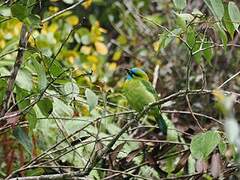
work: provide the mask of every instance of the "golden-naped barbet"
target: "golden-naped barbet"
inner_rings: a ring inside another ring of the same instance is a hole
[[[155,102],[158,98],[157,93],[151,84],[149,80],[148,76],[142,69],[138,68],[133,68],[131,69],[126,69],[128,75],[126,81],[124,82],[123,89],[123,93],[125,97],[126,97],[131,108],[132,108],[139,112],[143,110],[143,108],[151,103]],[[153,115],[159,127],[161,132],[165,135],[167,135],[167,125],[161,114],[159,107],[160,106],[153,106],[149,112],[150,115]]]

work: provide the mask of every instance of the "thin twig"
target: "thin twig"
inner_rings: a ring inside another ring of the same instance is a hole
[[[226,85],[226,84],[236,77],[240,74],[240,71],[239,71],[225,81],[219,86],[218,87],[217,89],[219,89]]]
[[[193,112],[192,113],[189,111],[183,111],[179,110],[181,111],[175,110],[161,110],[161,112],[166,113],[172,113],[187,114],[194,114],[195,116],[204,117],[205,118],[213,121],[216,122],[221,125],[225,125],[219,120],[217,120],[217,119],[207,115],[199,113]]]
[[[85,1],[83,0],[79,0],[79,1],[71,6],[56,13],[51,16],[48,17],[42,20],[41,22],[44,23],[51,20],[52,19],[70,10],[76,7]]]
[[[18,49],[15,49],[11,50],[1,55],[0,54],[0,59],[7,55],[18,51]]]
[[[194,114],[189,100],[188,95],[186,95],[186,99],[188,106],[189,109],[192,115],[192,116],[201,130],[204,132],[205,131],[200,124],[198,120]]]

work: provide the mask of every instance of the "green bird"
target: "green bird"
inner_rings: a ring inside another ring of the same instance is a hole
[[[126,81],[124,82],[123,89],[123,93],[126,98],[127,98],[128,102],[131,107],[132,108],[139,112],[142,111],[145,106],[156,101],[157,101],[158,98],[157,93],[153,87],[150,82],[147,74],[142,70],[138,68],[134,68],[130,69],[126,69],[128,75]],[[153,115],[161,131],[164,135],[167,135],[167,125],[161,114],[160,110],[158,106],[154,106],[150,111],[150,115]]]

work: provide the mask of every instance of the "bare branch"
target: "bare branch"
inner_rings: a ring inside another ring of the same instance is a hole
[[[8,108],[9,100],[10,102],[10,97],[12,93],[14,86],[15,80],[19,70],[23,61],[23,57],[25,49],[26,49],[28,40],[31,33],[31,31],[29,32],[28,33],[27,28],[25,24],[23,24],[22,27],[20,35],[20,38],[18,52],[14,66],[12,70],[10,78],[8,79],[7,88],[6,94],[3,103],[3,107],[0,114],[0,117],[3,117],[5,114]]]

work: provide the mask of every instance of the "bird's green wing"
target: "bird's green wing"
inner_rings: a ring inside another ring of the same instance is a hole
[[[141,83],[145,86],[147,90],[155,96],[155,97],[157,101],[158,97],[156,90],[155,90],[150,82],[145,80],[141,80]]]
[[[164,135],[167,135],[167,128],[168,128],[166,123],[164,119],[161,114],[160,110],[157,108],[152,108],[152,113],[154,116],[161,131]],[[141,80],[142,84],[146,87],[147,90],[155,96],[155,97],[157,101],[158,97],[156,90],[153,87],[150,82],[145,80]]]

